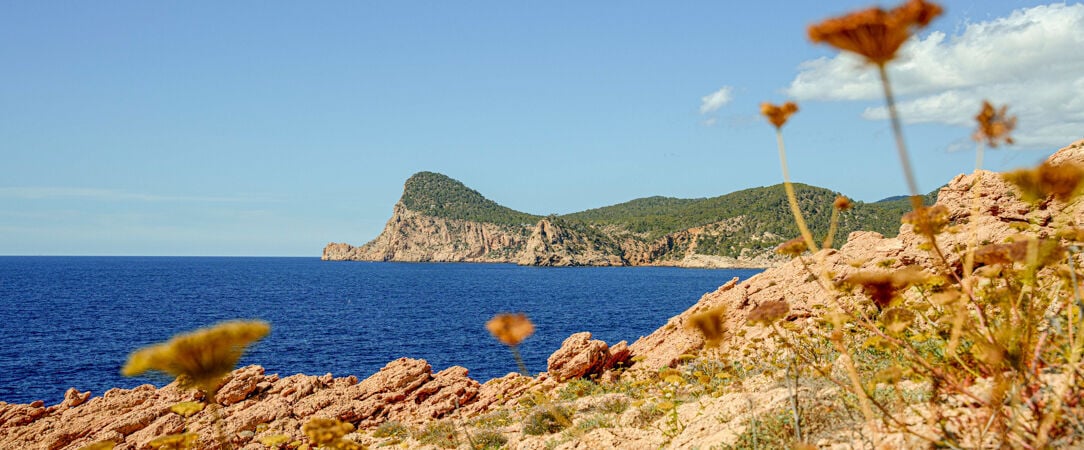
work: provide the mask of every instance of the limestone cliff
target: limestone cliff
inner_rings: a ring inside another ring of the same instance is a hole
[[[321,259],[329,260],[436,262],[515,262],[518,255],[522,250],[529,234],[529,228],[438,217],[409,210],[401,202],[394,205],[393,214],[380,235],[372,241],[360,247],[356,247],[343,243],[330,243],[325,248]]]
[[[494,262],[541,266],[596,266],[767,267],[782,261],[772,250],[776,245],[798,234],[780,185],[755,188],[707,199],[680,199],[652,197],[567,215],[542,217],[520,212],[500,205],[455,180],[441,174],[421,172],[409,178],[385,228],[377,238],[359,248],[346,243],[330,243],[323,250],[322,260],[438,262]],[[864,204],[860,203],[840,221],[840,231],[871,230],[894,236],[906,199],[893,203]],[[822,188],[798,185],[801,201],[816,235],[825,234],[832,202],[838,194]]]

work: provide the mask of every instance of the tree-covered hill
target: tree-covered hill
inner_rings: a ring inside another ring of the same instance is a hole
[[[403,195],[399,201],[408,209],[437,217],[460,220],[491,223],[513,226],[532,225],[542,217],[517,211],[500,205],[460,182],[442,174],[431,172],[419,172],[410,177],[405,183]]]

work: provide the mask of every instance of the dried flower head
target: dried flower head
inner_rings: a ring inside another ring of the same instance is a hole
[[[748,322],[754,324],[761,324],[768,325],[785,317],[789,310],[789,306],[784,301],[766,301],[758,306],[751,312],[747,318]]]
[[[694,314],[689,318],[688,327],[697,330],[703,334],[707,347],[718,347],[724,337],[725,331],[724,321],[726,317],[727,308],[724,304],[713,308]]]
[[[1050,239],[1031,239],[1026,237],[1009,243],[987,245],[979,248],[975,251],[974,260],[979,263],[986,264],[997,264],[1008,265],[1015,262],[1028,263],[1029,247],[1035,245],[1035,260],[1029,262],[1039,266],[1046,266],[1060,261],[1064,258],[1066,249],[1056,240]]]
[[[996,148],[1000,143],[1013,144],[1014,141],[1010,134],[1016,126],[1017,116],[1007,116],[1007,105],[1003,105],[1000,109],[995,109],[993,105],[988,101],[984,100],[982,108],[978,115],[975,118],[978,123],[978,127],[973,136],[974,141],[982,142],[992,148]]]
[[[1056,165],[1045,162],[1034,169],[1023,169],[1002,174],[1003,179],[1015,185],[1020,190],[1023,200],[1031,202],[1040,202],[1051,196],[1062,201],[1067,201],[1079,194],[1082,179],[1084,179],[1084,167],[1077,164],[1065,162]]]
[[[775,105],[765,102],[761,104],[761,114],[767,118],[777,129],[781,128],[787,121],[791,115],[798,111],[797,105],[793,102],[787,102],[781,105]]]
[[[808,249],[808,245],[802,237],[798,237],[782,243],[775,248],[775,252],[778,254],[794,257],[798,257],[799,256]]]
[[[302,430],[310,441],[317,446],[329,446],[337,449],[339,443],[343,442],[342,437],[349,433],[354,431],[355,427],[350,423],[333,419],[314,417],[303,426]]]
[[[837,196],[833,203],[833,207],[837,210],[841,211],[845,211],[851,209],[854,205],[852,201],[848,198],[841,195]]]
[[[889,11],[878,8],[872,8],[829,19],[809,27],[808,34],[810,40],[816,43],[826,43],[838,49],[855,53],[860,55],[873,64],[883,65],[895,58],[896,52],[911,35],[914,30],[926,26],[943,11],[939,5],[919,0],[912,0]]]
[[[929,278],[919,266],[909,266],[893,272],[879,271],[864,271],[847,276],[843,281],[852,286],[861,286],[865,294],[870,297],[878,308],[882,310],[891,305],[898,296],[900,292],[914,284],[919,284],[924,282]]]
[[[924,235],[935,235],[943,231],[949,222],[949,217],[950,213],[947,207],[940,205],[936,205],[929,207],[921,206],[914,210],[903,215],[901,219],[902,222],[913,226],[915,232]]]
[[[185,433],[163,436],[150,441],[147,445],[152,449],[165,450],[180,450],[195,449],[198,442],[198,434],[194,433]]]
[[[498,314],[486,323],[486,328],[496,339],[505,344],[511,346],[515,346],[534,333],[534,326],[525,314],[520,313],[518,314]]]
[[[177,335],[167,342],[143,348],[132,353],[122,371],[124,376],[134,376],[150,371],[162,372],[178,377],[196,387],[204,389],[212,398],[220,379],[232,370],[243,353],[245,347],[267,335],[270,330],[270,325],[261,321],[231,321],[189,333]]]

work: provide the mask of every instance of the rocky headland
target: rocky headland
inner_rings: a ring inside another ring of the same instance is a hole
[[[160,388],[148,385],[128,390],[114,389],[95,397],[72,388],[57,405],[0,403],[0,448],[75,449],[106,438],[117,443],[117,449],[144,449],[154,437],[187,430],[201,434],[200,448],[214,448],[215,416],[233,448],[267,449],[260,439],[277,434],[287,435],[292,443],[280,448],[299,448],[307,442],[300,428],[312,416],[346,421],[358,428],[346,438],[370,447],[397,446],[404,448],[479,448],[478,441],[514,449],[699,448],[741,446],[752,432],[762,443],[773,436],[772,420],[800,397],[805,412],[804,439],[819,448],[867,448],[875,438],[878,448],[914,448],[928,444],[909,434],[884,429],[879,421],[867,422],[858,414],[840,413],[838,385],[806,379],[795,385],[784,371],[759,370],[711,375],[711,361],[743,361],[749,369],[777,351],[765,347],[768,329],[745,325],[754,309],[771,302],[785,302],[789,307],[784,320],[788,328],[814,327],[829,298],[799,259],[777,265],[739,284],[736,279],[697,300],[688,310],[662,323],[659,329],[627,346],[624,342],[610,346],[583,332],[569,337],[549,358],[547,371],[532,377],[515,373],[480,384],[460,366],[435,371],[424,361],[402,357],[368,378],[297,375],[267,375],[258,365],[238,369],[225,378],[212,406],[186,420],[169,411],[176,402],[201,399],[200,394],[171,385]],[[1053,199],[1035,204],[1022,201],[1017,189],[990,171],[958,176],[938,192],[937,203],[947,208],[951,222],[972,224],[979,242],[1001,242],[1027,225],[1031,233],[1046,237],[1058,236],[1057,212],[1068,212],[1074,223],[1084,223],[1080,202],[1065,204]],[[938,264],[959,265],[959,260],[936,261],[911,225],[902,225],[894,238],[867,231],[851,232],[840,249],[825,249],[808,257],[835,280],[863,270],[889,270],[913,264],[933,271]],[[689,326],[698,313],[725,307],[719,349],[706,349],[704,337]],[[963,426],[981,430],[986,420],[973,400],[945,401],[941,413]],[[570,423],[552,431],[536,432],[540,415],[559,407]],[[1083,139],[1055,153],[1048,161],[1084,163]],[[494,238],[490,230],[474,229],[480,249],[508,246],[512,238]],[[971,235],[950,230],[936,236],[945,249],[966,244]],[[515,234],[516,239],[539,241],[542,246],[557,232],[546,227],[545,235]],[[977,399],[990,395],[990,384],[978,379],[972,389]],[[858,295],[835,300],[858,303]],[[437,230],[448,224],[429,224]]]
[[[421,172],[409,178],[388,222],[377,238],[361,246],[332,242],[323,249],[323,261],[494,262],[536,266],[597,266],[766,267],[783,260],[771,249],[798,233],[792,222],[781,185],[750,189],[710,199],[680,199],[653,197],[567,215],[536,216],[503,207],[453,179],[440,174]],[[906,198],[867,204],[860,202],[841,221],[841,233],[859,230],[877,231],[890,236],[896,233],[895,219],[907,209]],[[810,186],[798,185],[805,211],[819,224],[826,227],[831,201],[838,193]]]

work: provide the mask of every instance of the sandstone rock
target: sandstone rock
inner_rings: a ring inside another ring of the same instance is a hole
[[[563,342],[561,348],[552,354],[547,361],[547,372],[558,381],[562,381],[574,378],[580,378],[590,375],[599,373],[608,368],[607,363],[612,360],[608,345],[600,340],[591,340],[591,332],[580,332],[572,335]]]
[[[215,400],[221,404],[226,406],[237,403],[245,399],[256,390],[258,385],[265,382],[263,375],[265,370],[261,367],[256,365],[252,365],[234,371],[224,380],[224,384],[220,387]]]

